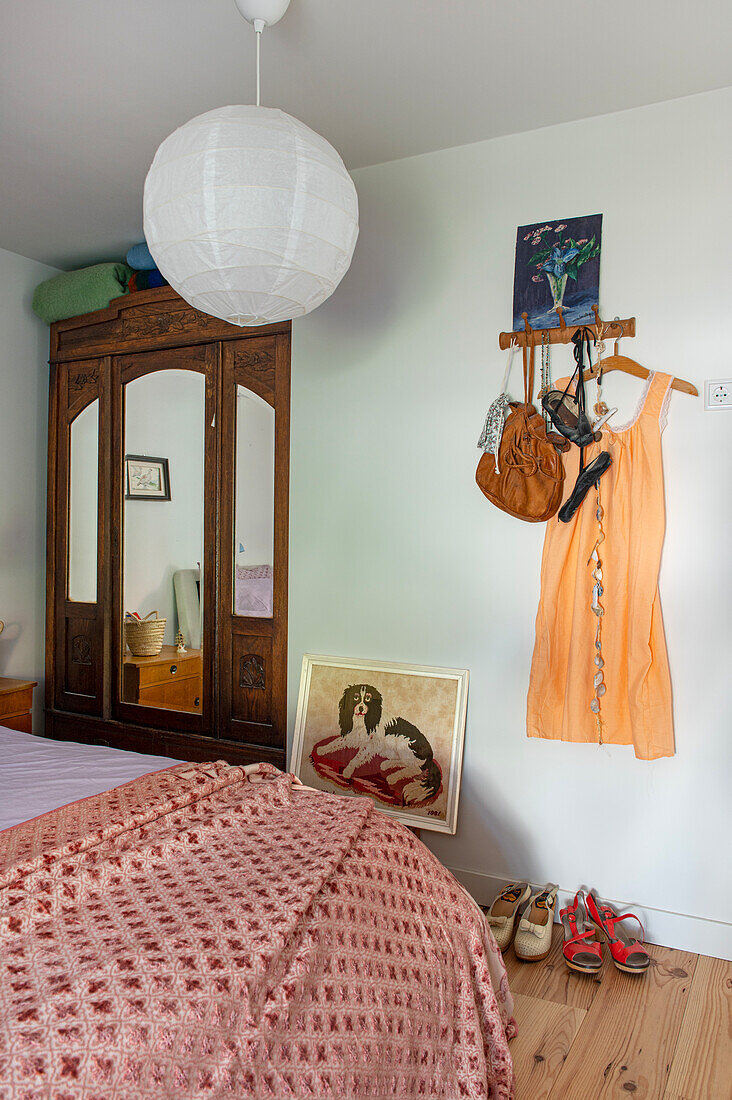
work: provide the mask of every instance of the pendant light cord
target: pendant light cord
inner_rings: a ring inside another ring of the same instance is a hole
[[[261,30],[257,29],[256,32],[256,104],[258,108],[260,105],[260,54]]]

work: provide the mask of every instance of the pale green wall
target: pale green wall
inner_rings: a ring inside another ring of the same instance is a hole
[[[0,637],[0,675],[37,679],[41,683],[35,694],[37,727],[42,719],[45,611],[45,526],[49,329],[33,315],[30,306],[34,286],[57,272],[53,269],[5,250],[0,250],[0,617],[5,623],[5,631]]]
[[[708,851],[729,833],[730,725],[728,691],[731,414],[703,412],[703,401],[674,394],[664,441],[668,518],[661,587],[673,680],[678,754],[651,764],[635,760],[631,749],[529,741],[525,735],[525,704],[538,594],[543,527],[517,522],[490,506],[475,487],[476,442],[488,404],[497,396],[504,367],[496,334],[510,327],[515,227],[542,219],[603,212],[602,297],[605,314],[638,317],[638,337],[624,349],[644,363],[694,380],[732,376],[728,323],[732,285],[731,153],[732,89],[714,93],[364,169],[355,174],[361,205],[361,233],[351,271],[328,304],[294,325],[292,445],[290,680],[291,724],[303,651],[469,668],[471,677],[462,797],[457,837],[429,841],[446,864],[489,877],[464,876],[487,893],[502,875],[557,881],[568,891],[584,882],[621,901],[725,922],[732,910],[729,875],[720,880]],[[713,952],[730,951],[729,924],[681,922],[656,911],[651,925],[656,938]],[[608,377],[606,394],[631,415],[640,384],[616,374]],[[565,348],[554,356],[555,378],[572,357]]]

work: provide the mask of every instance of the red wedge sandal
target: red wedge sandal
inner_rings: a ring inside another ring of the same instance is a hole
[[[571,905],[560,910],[560,917],[564,930],[563,956],[568,967],[580,973],[594,975],[598,974],[602,966],[601,945],[595,938],[595,927],[588,921],[584,903],[584,892],[578,891]]]
[[[633,913],[625,913],[618,915],[612,907],[598,898],[596,893],[593,889],[587,896],[587,908],[589,917],[600,939],[606,938],[614,965],[623,972],[638,974],[647,971],[650,964],[650,956],[640,941],[631,937],[622,926],[621,922],[630,919],[637,921],[641,929],[641,934],[644,939],[644,930],[641,920]]]

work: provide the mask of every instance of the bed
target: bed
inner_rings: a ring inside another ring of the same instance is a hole
[[[105,747],[52,740],[0,727],[0,748],[3,754],[0,769],[0,831],[77,800],[102,793],[146,774],[168,768],[180,762],[166,757],[151,756]]]
[[[179,1097],[326,1098],[486,1098],[512,1100],[513,1076],[507,1040],[515,1033],[511,998],[501,957],[479,908],[412,833],[375,809],[370,801],[313,791],[269,765],[190,764],[108,749],[59,743],[1,729],[0,805],[6,829],[0,833],[0,1098],[61,1097],[71,1099]]]
[[[273,568],[271,564],[253,566],[235,565],[234,613],[239,616],[272,618],[273,612]],[[200,649],[203,624],[200,590],[200,569],[176,570],[173,576],[178,625],[188,645],[194,649]]]
[[[235,614],[239,615],[261,617],[271,617],[273,613],[273,572],[272,565],[264,565],[249,567],[237,565],[235,579]]]

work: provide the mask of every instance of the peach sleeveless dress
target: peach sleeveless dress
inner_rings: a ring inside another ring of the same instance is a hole
[[[541,569],[541,588],[527,706],[527,736],[585,743],[633,744],[637,758],[650,759],[674,755],[671,685],[657,580],[665,528],[665,509],[661,442],[672,376],[651,372],[636,417],[624,428],[603,427],[603,439],[584,450],[586,465],[603,449],[609,450],[614,462],[599,481],[605,540],[596,548],[602,562],[601,649],[596,648],[598,619],[593,610],[593,553],[598,539],[597,492],[593,486],[569,524],[553,518],[547,522]],[[565,456],[565,498],[572,492],[579,470],[579,449],[574,445]],[[601,669],[605,688],[596,701],[597,714],[591,708],[597,690],[594,679]],[[562,390],[567,380],[554,384]]]

